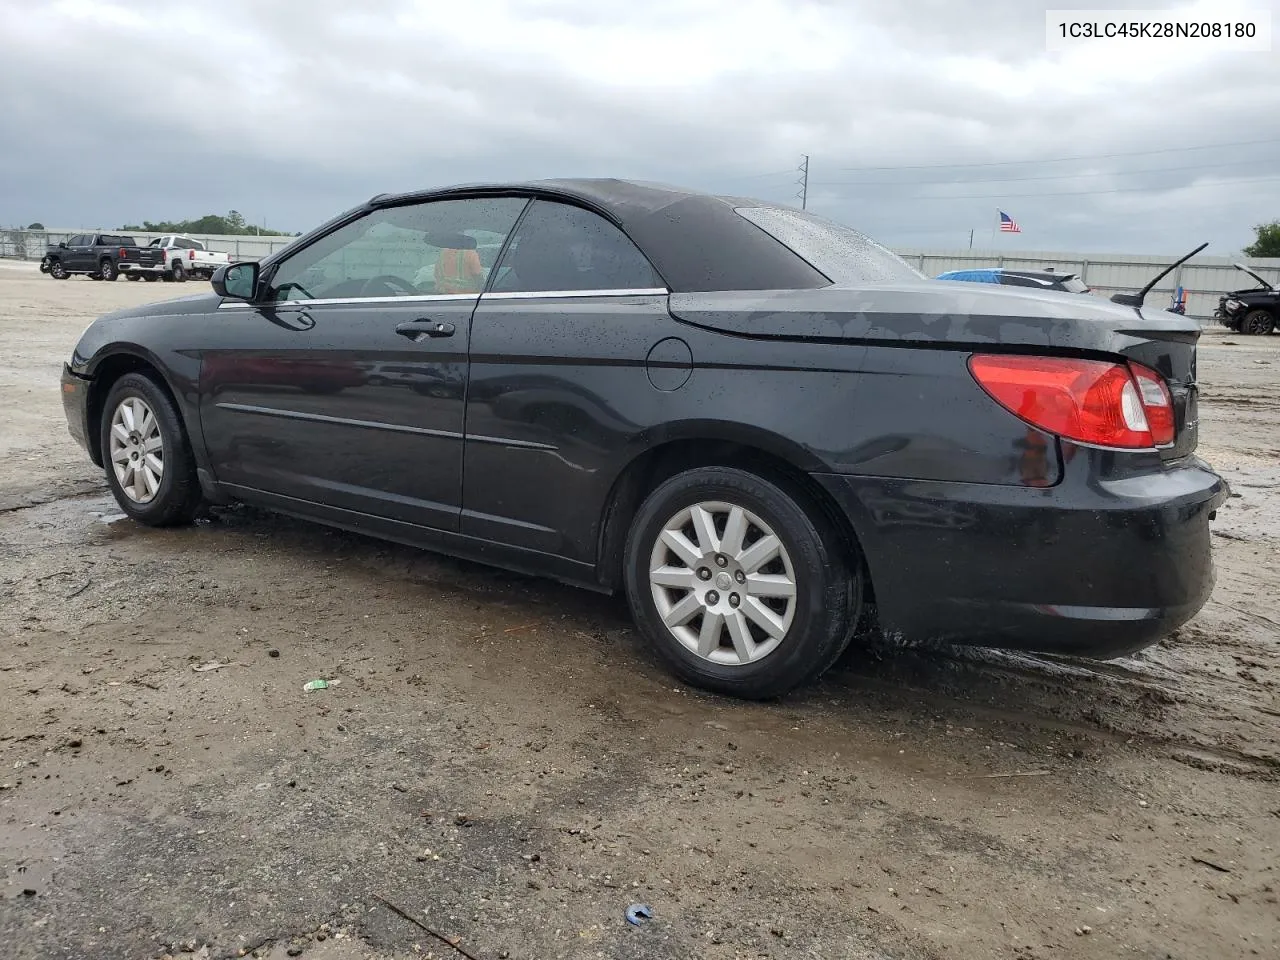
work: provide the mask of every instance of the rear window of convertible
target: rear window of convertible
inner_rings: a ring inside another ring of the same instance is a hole
[[[855,230],[810,214],[781,207],[762,205],[735,208],[735,212],[767,233],[838,285],[857,285],[869,283],[922,280],[924,276],[891,251]]]

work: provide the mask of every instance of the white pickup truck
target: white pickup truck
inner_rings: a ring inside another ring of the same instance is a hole
[[[145,247],[138,248],[119,262],[119,273],[130,280],[144,278],[150,282],[158,278],[180,282],[184,281],[190,276],[211,277],[217,268],[230,262],[228,253],[210,251],[201,241],[181,235],[167,235],[154,239]]]

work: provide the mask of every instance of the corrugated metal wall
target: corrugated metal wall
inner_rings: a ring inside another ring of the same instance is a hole
[[[996,251],[926,249],[898,249],[897,252],[929,277],[949,270],[996,266],[1042,269],[1051,266],[1057,271],[1078,273],[1099,295],[1138,290],[1178,256],[1071,253],[1058,251]],[[1230,258],[1199,256],[1176,270],[1155,288],[1149,303],[1167,306],[1178,284],[1188,291],[1188,315],[1210,318],[1222,293],[1255,286],[1253,279],[1232,268]],[[0,257],[40,259],[48,244],[63,241],[74,234],[94,231],[81,229],[64,229],[41,232],[20,230],[0,231]],[[293,237],[250,237],[199,235],[211,250],[227,252],[237,260],[261,259],[293,242]],[[1250,266],[1275,286],[1280,287],[1280,258],[1250,260]],[[159,234],[133,233],[137,242],[143,246]]]
[[[964,250],[897,249],[898,253],[928,276],[934,276],[949,270],[998,266],[1037,270],[1052,266],[1056,272],[1075,272],[1098,294],[1109,297],[1112,293],[1139,290],[1178,256],[1069,253],[1045,251],[1020,252]],[[1220,297],[1225,292],[1257,286],[1253,278],[1232,268],[1232,258],[1197,256],[1171,273],[1155,287],[1148,302],[1154,305],[1167,306],[1175,289],[1181,285],[1187,293],[1187,315],[1210,318]],[[1248,260],[1252,269],[1280,289],[1280,258]]]

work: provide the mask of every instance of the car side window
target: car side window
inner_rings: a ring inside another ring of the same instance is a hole
[[[528,200],[520,197],[488,197],[430,201],[376,209],[342,226],[283,261],[272,278],[269,300],[377,298],[440,294],[478,294],[483,290],[497,255]]]
[[[493,292],[516,293],[646,290],[665,289],[664,283],[644,255],[619,228],[594,212],[565,203],[537,199],[522,220],[507,250],[491,288]]]

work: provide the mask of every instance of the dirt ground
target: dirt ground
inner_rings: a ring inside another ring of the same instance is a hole
[[[238,507],[184,530],[155,532],[125,521],[63,424],[56,375],[82,329],[99,312],[203,289],[139,283],[56,282],[23,265],[0,265],[0,953],[7,959],[301,956],[315,960],[465,956],[423,928],[428,926],[475,958],[1186,958],[1280,957],[1280,524],[1280,336],[1259,340],[1209,330],[1200,349],[1202,449],[1236,491],[1214,525],[1219,584],[1207,608],[1173,638],[1132,658],[1102,664],[965,650],[856,649],[818,686],[776,705],[741,704],[677,687],[641,646],[620,602]],[[649,904],[654,918],[634,927],[623,916],[631,903]],[[324,692],[302,691],[314,677],[342,681]]]

